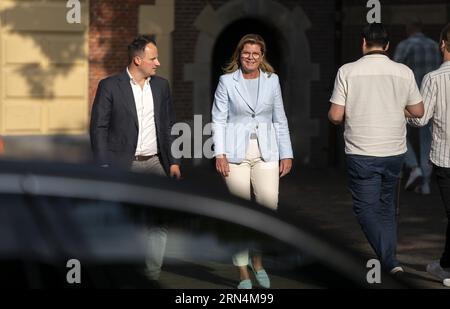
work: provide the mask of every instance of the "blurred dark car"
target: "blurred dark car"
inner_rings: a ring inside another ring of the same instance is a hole
[[[257,248],[263,252],[265,268],[272,280],[272,287],[281,289],[316,288],[402,288],[407,286],[384,273],[382,285],[371,285],[367,283],[366,261],[329,242],[335,240],[333,235],[318,236],[305,228],[307,222],[293,221],[289,214],[277,214],[231,196],[213,181],[206,180],[177,182],[167,179],[97,167],[37,162],[0,162],[0,287],[46,288],[51,287],[76,288],[235,288],[238,283],[238,274],[231,261],[232,255],[242,248]],[[158,282],[148,280],[144,273],[145,241],[143,226],[139,221],[151,222],[167,226],[169,231],[162,275]],[[75,269],[74,260],[80,268],[79,284],[72,281]]]

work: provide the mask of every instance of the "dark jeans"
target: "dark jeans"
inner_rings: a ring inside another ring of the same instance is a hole
[[[440,261],[441,266],[445,268],[450,268],[450,168],[446,168],[435,166],[436,170],[436,175],[441,195],[445,208],[448,221],[446,235],[445,249]]]
[[[397,238],[397,232],[394,200],[396,187],[404,160],[404,155],[385,157],[364,156],[356,155],[347,155],[347,160],[349,180],[348,186],[353,198],[353,211],[358,220],[367,239],[377,255],[381,262],[383,267],[388,271],[395,267],[399,266],[396,256]]]

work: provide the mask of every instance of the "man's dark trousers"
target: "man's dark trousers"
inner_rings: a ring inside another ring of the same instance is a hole
[[[404,161],[404,154],[396,156],[382,157],[355,155],[347,155],[347,166],[349,178],[349,189],[352,195],[353,201],[353,211],[359,222],[365,235],[381,262],[384,269],[388,271],[400,265],[396,258],[397,236],[396,220],[395,215],[395,189],[400,176],[400,172]]]
[[[442,199],[444,203],[447,217],[448,221],[446,236],[446,240],[444,252],[442,256],[440,261],[441,267],[450,268],[450,168],[446,168],[435,166],[436,176],[438,183]]]

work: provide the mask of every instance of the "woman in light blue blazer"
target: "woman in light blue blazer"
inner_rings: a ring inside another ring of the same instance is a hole
[[[279,178],[284,176],[291,171],[293,154],[286,115],[284,109],[279,80],[272,67],[265,58],[266,46],[262,37],[254,34],[248,34],[243,37],[238,44],[228,65],[224,70],[225,74],[221,76],[216,90],[212,113],[214,147],[217,171],[223,176],[227,186],[231,193],[240,197],[250,200],[252,188],[257,203],[272,209],[277,210],[278,198]],[[250,255],[247,249],[233,256],[233,264],[239,268],[240,276],[239,289],[252,289],[252,284],[247,267],[250,266],[260,286],[270,288],[270,280],[262,265],[262,258],[260,253],[254,252]]]

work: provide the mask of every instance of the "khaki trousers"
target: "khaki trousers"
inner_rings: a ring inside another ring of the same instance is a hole
[[[279,184],[279,161],[267,162],[262,160],[257,140],[250,139],[245,159],[239,164],[229,164],[230,170],[229,176],[225,178],[226,185],[232,194],[250,201],[251,197],[251,188],[253,188],[254,195],[257,203],[271,209],[276,210],[278,206]],[[236,266],[243,266],[248,265],[249,254],[249,250],[244,250],[233,256],[233,264]]]
[[[146,266],[145,275],[151,280],[158,280],[160,275],[166,248],[167,238],[168,234],[167,227],[158,225],[145,225],[146,243],[146,251],[147,253],[145,261]],[[156,156],[145,161],[133,161],[131,168],[132,172],[152,174],[165,177],[166,174],[158,156]]]

